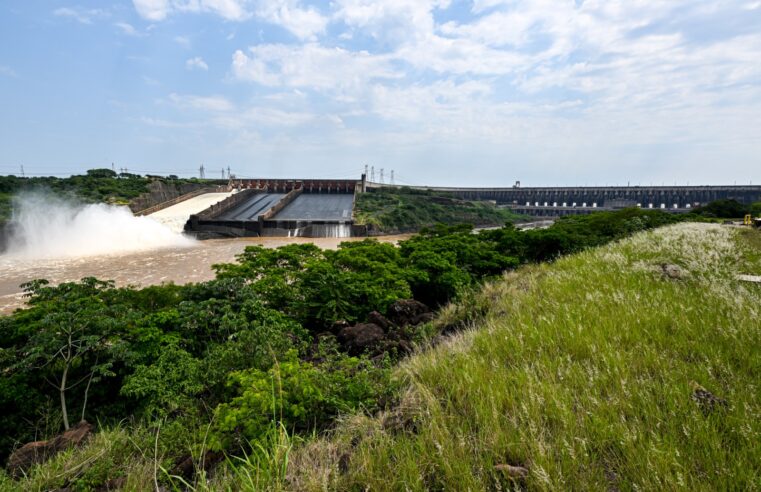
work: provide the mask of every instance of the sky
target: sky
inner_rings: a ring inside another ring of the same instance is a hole
[[[0,5],[0,174],[53,175],[65,175],[96,167],[113,167],[138,173],[196,175],[203,164],[209,178],[229,167],[239,177],[357,178],[367,164],[388,182],[393,169],[397,184],[484,186],[537,185],[761,184],[761,0],[338,0],[317,2],[297,0],[4,0]]]

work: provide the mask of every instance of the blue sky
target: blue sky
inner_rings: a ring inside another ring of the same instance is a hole
[[[241,176],[306,177],[358,176],[365,164],[396,173],[397,182],[415,184],[508,185],[519,179],[524,185],[761,183],[761,0],[339,0],[316,2],[293,0],[167,0],[99,1],[7,0],[0,5],[0,174],[19,174],[21,164],[27,174],[65,174],[114,164],[129,171],[194,175],[202,163],[212,177],[228,165]]]

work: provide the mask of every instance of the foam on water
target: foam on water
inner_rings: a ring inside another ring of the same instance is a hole
[[[149,217],[135,217],[127,207],[98,204],[77,204],[43,192],[32,192],[15,196],[12,218],[9,224],[10,235],[5,256],[9,258],[38,259],[69,258],[129,253],[171,247],[191,246],[196,242]]]

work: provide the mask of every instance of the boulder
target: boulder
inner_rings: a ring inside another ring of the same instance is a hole
[[[509,478],[514,480],[518,480],[527,478],[529,474],[529,470],[525,467],[512,465],[508,464],[495,464],[495,469],[504,473]]]
[[[377,325],[370,323],[363,323],[348,327],[341,330],[339,336],[339,340],[348,353],[352,355],[359,355],[366,351],[375,347],[378,343],[384,339],[384,332],[382,328]]]
[[[411,325],[413,325],[420,315],[432,312],[426,305],[413,299],[408,299],[406,300],[399,300],[390,305],[387,312],[387,318],[393,323],[400,327]]]
[[[392,323],[385,317],[377,311],[372,311],[367,318],[367,322],[374,324],[382,328],[386,332],[392,327]]]
[[[59,452],[69,448],[78,446],[84,443],[91,435],[94,429],[93,425],[85,421],[81,421],[70,429],[52,439],[45,441],[38,441],[27,443],[12,453],[8,460],[7,467],[12,476],[16,477],[20,476],[22,471],[25,471],[35,464],[42,463],[52,457]]]
[[[664,276],[670,279],[677,280],[682,279],[684,275],[682,270],[679,266],[671,264],[661,264],[662,271]]]

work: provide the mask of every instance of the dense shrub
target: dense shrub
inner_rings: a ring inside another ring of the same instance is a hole
[[[235,396],[227,403],[223,403],[217,408],[212,443],[213,448],[222,449],[255,441],[266,434],[273,426],[282,425],[292,431],[303,431],[326,426],[337,415],[361,409],[373,412],[392,391],[390,369],[385,365],[378,366],[365,359],[347,356],[337,352],[330,353],[321,364],[317,365],[300,360],[295,351],[290,351],[267,371],[252,369],[231,373],[228,384],[235,390]]]

